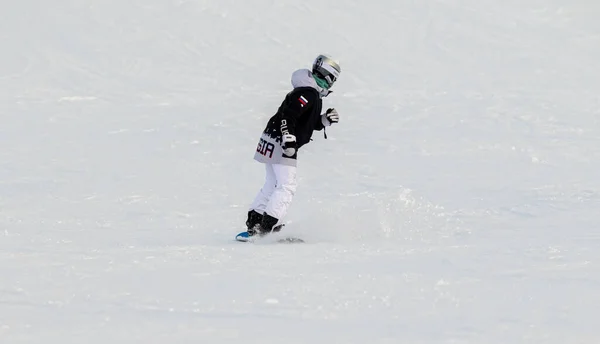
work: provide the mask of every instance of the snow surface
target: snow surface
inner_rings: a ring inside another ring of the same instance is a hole
[[[0,2],[0,343],[600,343],[600,20],[600,2],[589,0],[388,0],[362,1],[218,0],[25,0]],[[307,67],[320,52],[338,57],[344,73],[324,106],[336,106],[343,120],[301,151],[298,192],[289,214],[287,231],[308,240],[305,245],[241,244],[232,239],[242,229],[248,205],[263,181],[263,167],[251,159],[261,130],[288,91],[291,71]]]

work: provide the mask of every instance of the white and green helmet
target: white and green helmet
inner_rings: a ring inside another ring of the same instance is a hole
[[[313,64],[312,69],[313,76],[315,80],[319,86],[325,89],[331,88],[338,78],[341,72],[339,62],[325,55],[319,55],[315,60]]]

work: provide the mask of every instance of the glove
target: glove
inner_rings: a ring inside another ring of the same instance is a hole
[[[333,108],[329,108],[326,112],[326,113],[322,115],[322,122],[324,126],[329,126],[334,123],[338,123],[339,121],[339,115],[337,111]]]
[[[297,147],[297,144],[295,135],[288,134],[284,134],[282,137],[282,145],[283,151],[285,156],[291,157],[295,155]]]

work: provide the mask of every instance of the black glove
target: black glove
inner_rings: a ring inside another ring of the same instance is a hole
[[[322,121],[325,126],[329,126],[334,123],[338,123],[339,121],[339,115],[336,109],[332,108],[329,108],[326,112],[326,113],[322,115]]]
[[[297,148],[297,144],[295,135],[288,134],[284,134],[282,137],[282,145],[283,151],[285,156],[291,157],[295,155]]]

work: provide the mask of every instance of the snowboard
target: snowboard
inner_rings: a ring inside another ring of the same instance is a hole
[[[242,232],[237,235],[236,234],[235,240],[241,242],[247,242],[252,243],[261,241],[265,239],[265,238],[269,238],[270,235],[261,236],[257,235],[255,236],[251,236],[246,232]],[[294,237],[282,237],[277,239],[273,242],[280,243],[285,243],[289,244],[296,243],[304,243],[304,240]]]

